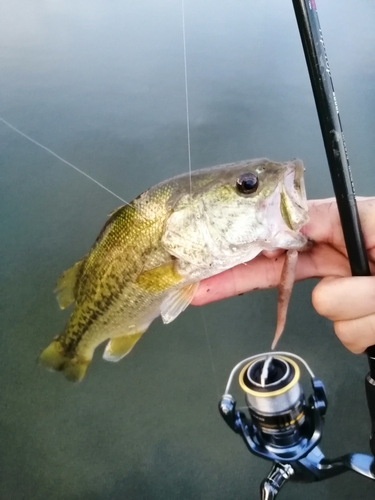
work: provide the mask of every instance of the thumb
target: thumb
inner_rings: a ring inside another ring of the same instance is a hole
[[[334,322],[334,329],[336,334],[342,343],[350,350],[355,353],[363,352],[367,347],[375,343],[375,276],[366,276],[364,277],[327,277],[321,280],[315,288],[313,292],[312,299],[313,304],[318,313],[326,317]]]

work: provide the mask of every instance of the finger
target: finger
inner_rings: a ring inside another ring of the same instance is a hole
[[[283,249],[278,249],[276,250],[267,251],[267,250],[262,251],[262,255],[266,256],[268,258],[275,258],[285,254],[285,250]]]
[[[338,321],[334,323],[335,333],[343,344],[351,351],[355,353],[362,353],[368,347],[375,344],[375,314],[364,317],[345,321]]]
[[[260,255],[248,263],[240,265],[207,279],[201,282],[192,302],[193,305],[202,305],[217,300],[254,290],[275,287],[279,285],[281,273],[285,258],[285,255],[270,259],[262,255]],[[296,280],[300,280],[312,277],[322,277],[328,275],[346,276],[350,275],[350,270],[346,258],[338,252],[324,245],[320,245],[308,252],[299,254],[296,272]]]
[[[334,198],[322,200],[312,200],[308,201],[310,221],[300,231],[314,241],[328,243],[337,247],[346,255],[340,219],[336,202]],[[360,198],[357,198],[358,209],[365,241],[366,248],[374,260],[375,257],[375,233],[373,230],[375,223],[375,198]]]
[[[309,214],[309,222],[301,228],[301,232],[317,243],[322,242],[332,244],[336,244],[339,242],[341,247],[343,247],[343,237],[340,220],[338,212],[336,200],[333,197],[325,200],[308,200]]]
[[[319,314],[325,316],[333,321],[344,321],[363,317],[375,313],[375,276],[367,276],[365,277],[349,277],[327,278],[322,279],[318,285],[313,289],[312,299],[313,305]]]
[[[218,300],[261,288],[276,287],[280,279],[281,271],[285,257],[268,258],[264,255],[260,255],[248,263],[240,265],[204,280],[200,284],[196,292],[192,302],[193,305],[201,305]]]

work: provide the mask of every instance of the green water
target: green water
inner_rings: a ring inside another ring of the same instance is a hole
[[[199,308],[190,308],[169,326],[156,321],[126,360],[114,365],[102,361],[98,351],[85,380],[74,387],[60,375],[48,373],[35,363],[39,352],[64,325],[68,312],[60,312],[52,292],[58,275],[86,252],[118,200],[0,122],[0,322],[1,326],[0,499],[102,500],[107,499],[257,499],[259,483],[271,465],[249,454],[241,440],[228,429],[217,412],[217,402],[232,367],[243,358],[269,349],[275,322],[276,291],[257,292]],[[187,146],[181,2],[142,0],[130,2],[96,0],[40,2],[15,0],[0,3],[0,116],[84,171],[128,201],[154,183],[187,170]],[[333,195],[311,91],[291,2],[185,0],[187,59],[193,169],[246,158],[266,156],[279,161],[298,156],[305,161],[307,189],[310,199]],[[348,3],[332,0],[318,5],[358,195],[374,195],[375,63],[374,4],[365,0]],[[369,423],[364,394],[365,358],[349,354],[336,340],[330,323],[317,315],[309,304],[313,281],[296,285],[286,333],[279,347],[303,355],[326,384],[330,402],[322,448],[331,457],[351,451],[367,451]],[[279,499],[374,499],[374,485],[359,476],[350,473],[326,482],[309,485],[288,484]]]

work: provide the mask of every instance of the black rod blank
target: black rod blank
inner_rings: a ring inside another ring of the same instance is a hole
[[[293,0],[296,16],[308,68],[324,142],[329,167],[341,221],[351,269],[354,276],[363,276],[370,275],[370,271],[356,204],[354,189],[344,137],[330,70],[316,8],[314,0]]]
[[[339,213],[351,271],[353,276],[367,276],[371,275],[359,218],[350,166],[345,143],[330,69],[316,7],[315,0],[292,0],[310,77],[329,167]],[[375,457],[375,345],[367,348],[366,352],[368,357],[370,372],[366,378],[366,392],[372,427],[370,446],[372,452]]]

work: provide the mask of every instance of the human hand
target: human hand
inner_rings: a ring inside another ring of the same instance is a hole
[[[365,277],[352,277],[348,260],[336,203],[334,198],[330,199],[309,201],[310,222],[303,227],[302,232],[314,241],[314,245],[307,251],[300,253],[296,271],[296,280],[318,277],[323,278],[313,290],[312,302],[317,312],[333,321],[336,334],[347,348],[356,353],[362,352],[370,345],[375,344],[375,276]],[[262,288],[270,288],[278,286],[285,257],[284,253],[277,252],[260,255],[248,263],[237,266],[220,274],[202,281],[191,304],[201,305],[227,297]],[[357,198],[358,208],[370,264],[371,273],[375,275],[375,198]]]

